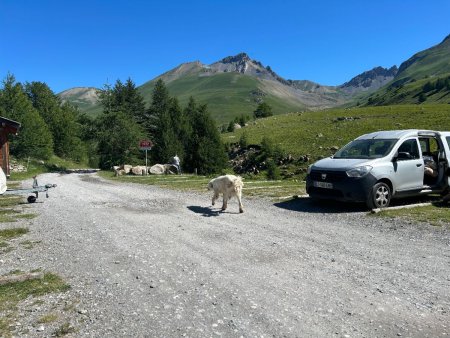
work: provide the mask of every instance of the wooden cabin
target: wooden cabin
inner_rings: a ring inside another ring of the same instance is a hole
[[[0,166],[3,170],[6,176],[10,176],[9,153],[8,134],[12,134],[16,135],[20,127],[20,123],[0,116]]]

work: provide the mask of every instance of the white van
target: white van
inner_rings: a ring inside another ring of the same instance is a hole
[[[450,156],[450,132],[445,132],[426,130],[395,130],[393,131],[380,131],[360,136],[339,150],[331,157],[320,160],[310,166],[307,173],[306,186],[307,193],[313,198],[322,199],[333,199],[346,201],[365,202],[369,208],[381,208],[389,206],[391,199],[424,194],[437,193],[445,194],[449,192],[450,178],[449,162]]]

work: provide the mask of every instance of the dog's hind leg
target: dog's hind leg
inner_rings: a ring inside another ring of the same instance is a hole
[[[225,194],[223,194],[223,200],[222,211],[226,210],[227,208],[228,196]]]
[[[215,205],[215,201],[219,198],[219,194],[216,192],[214,192],[214,194],[212,198],[212,205]]]

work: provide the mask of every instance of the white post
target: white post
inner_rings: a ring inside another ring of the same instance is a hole
[[[146,171],[146,175],[148,175],[147,159],[147,148],[145,151],[145,163]]]

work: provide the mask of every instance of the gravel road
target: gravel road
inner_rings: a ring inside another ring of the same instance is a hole
[[[40,175],[40,183],[56,183],[58,187],[50,191],[50,199],[40,198],[29,207],[40,216],[23,222],[31,231],[24,238],[38,243],[31,249],[18,249],[2,256],[1,274],[15,269],[28,270],[39,268],[61,275],[72,288],[68,293],[53,298],[54,308],[64,303],[76,330],[73,336],[111,337],[391,337],[444,337],[450,335],[450,226],[439,227],[374,217],[355,207],[315,206],[306,198],[278,204],[264,199],[247,199],[243,193],[244,213],[239,215],[236,199],[230,201],[227,212],[211,207],[210,193],[190,193],[170,191],[156,187],[106,181],[94,174]],[[27,336],[45,336],[51,334],[44,328],[29,330]],[[68,311],[68,304],[73,304],[75,311]],[[19,326],[27,325],[24,317]]]

